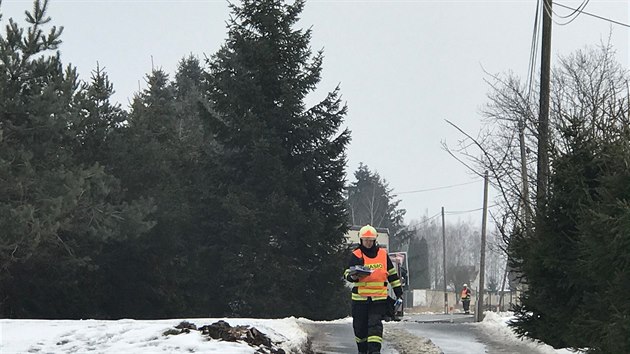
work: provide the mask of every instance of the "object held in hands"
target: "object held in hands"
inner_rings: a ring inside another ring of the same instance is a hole
[[[352,275],[356,275],[360,277],[369,275],[373,272],[371,269],[361,265],[355,265],[357,266],[352,266],[348,269],[350,269],[350,274]]]

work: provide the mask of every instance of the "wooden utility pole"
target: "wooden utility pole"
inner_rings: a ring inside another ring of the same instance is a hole
[[[506,266],[504,272],[502,280],[501,291],[499,298],[499,311],[505,311],[504,308],[504,296],[505,288],[507,277],[509,270],[509,265],[506,261]]]
[[[505,287],[507,279],[507,277],[511,269],[510,268],[510,259],[508,255],[508,259],[506,259],[505,271],[504,271],[502,283],[501,288],[501,293],[499,299],[499,305],[500,311],[504,311],[504,297]],[[513,228],[512,234],[516,234],[517,231],[519,227],[518,223],[514,223]],[[519,205],[519,208],[517,208],[516,215],[520,215],[522,208],[521,210],[522,205]],[[526,235],[526,230],[523,230],[523,235]],[[525,206],[529,208],[529,205]],[[524,222],[527,224],[527,221]]]
[[[525,125],[523,119],[518,121],[519,133],[520,156],[521,160],[521,181],[522,181],[520,210],[522,210],[524,215],[523,216],[522,226],[524,235],[529,234],[531,227],[531,208],[529,196],[529,186],[526,153],[526,149],[524,136],[525,132]]]
[[[484,188],[483,209],[481,239],[481,245],[479,279],[479,285],[477,297],[477,308],[475,313],[477,322],[483,320],[483,302],[485,283],[485,260],[486,238],[487,211],[488,207],[488,188],[489,182],[488,171],[485,171],[484,178]]]
[[[446,253],[445,230],[445,224],[444,207],[441,208],[442,221],[442,225],[443,247],[443,268],[444,286],[443,284],[444,292],[444,313],[447,314],[449,313],[448,304],[447,281],[446,258]]]
[[[536,197],[537,221],[542,216],[546,200],[547,182],[549,174],[548,139],[550,90],[550,73],[551,51],[552,7],[552,0],[543,0],[543,15],[542,36],[541,59],[540,105],[538,127],[537,175],[537,191]]]

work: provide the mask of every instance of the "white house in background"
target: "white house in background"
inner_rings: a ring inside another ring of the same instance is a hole
[[[349,229],[345,236],[348,244],[353,245],[359,245],[360,241],[359,240],[359,231],[363,225],[359,226],[355,225],[351,225]],[[389,233],[387,228],[375,228],[377,231],[377,242],[381,248],[384,248],[389,251]]]

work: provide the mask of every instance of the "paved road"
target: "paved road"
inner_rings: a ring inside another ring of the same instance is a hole
[[[386,328],[393,330],[401,329],[417,337],[428,338],[446,354],[536,354],[536,350],[523,344],[511,342],[503,342],[483,332],[481,328],[473,324],[473,316],[457,315],[407,315],[402,322],[390,322],[385,324]],[[314,352],[318,354],[341,354],[356,353],[356,347],[352,330],[351,319],[331,322],[314,322],[306,321],[302,324],[309,334],[313,347]],[[398,353],[393,349],[394,343],[388,343],[386,334],[382,354],[393,354]]]
[[[472,315],[411,315],[407,316],[403,325],[406,330],[417,336],[428,338],[442,350],[446,354],[535,354],[540,352],[530,346],[523,343],[508,341],[502,341],[498,338],[494,338],[490,335],[482,330],[482,328],[474,324],[474,319]]]
[[[354,339],[354,335],[352,327],[351,319],[332,322],[314,322],[306,321],[299,323],[308,333],[312,344],[312,348],[315,354],[346,354],[357,353],[357,347]],[[382,354],[393,354],[398,353],[385,342],[382,349]]]

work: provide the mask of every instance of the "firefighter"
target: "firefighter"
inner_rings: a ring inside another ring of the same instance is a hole
[[[469,309],[471,298],[471,291],[467,286],[467,284],[463,284],[463,288],[461,294],[461,299],[463,307],[465,314],[470,314]]]
[[[353,327],[359,354],[379,354],[383,340],[383,330],[382,319],[387,311],[388,288],[387,283],[391,285],[397,298],[402,299],[403,290],[396,270],[385,249],[379,247],[376,241],[377,235],[376,229],[368,224],[359,230],[360,245],[352,252],[348,266],[344,274],[346,280],[353,283],[352,294],[352,307]],[[350,270],[355,266],[363,266],[373,271],[369,274],[354,273]]]

